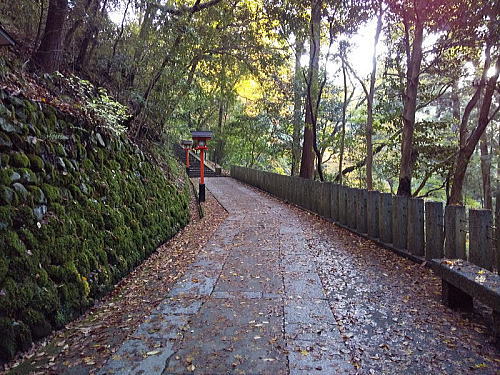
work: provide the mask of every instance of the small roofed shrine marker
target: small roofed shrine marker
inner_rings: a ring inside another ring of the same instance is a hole
[[[208,140],[212,139],[213,133],[210,131],[192,131],[192,137],[195,146],[194,149],[200,151],[200,169],[199,192],[199,202],[205,202],[205,194],[204,171],[204,152],[208,149],[207,144]]]
[[[182,146],[185,151],[186,159],[186,172],[189,176],[190,168],[190,163],[189,152],[193,143],[193,141],[191,140],[182,140],[181,143]]]

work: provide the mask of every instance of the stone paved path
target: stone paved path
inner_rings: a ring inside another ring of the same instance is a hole
[[[286,206],[270,199],[229,178],[207,179],[207,187],[231,214],[218,229],[215,235],[183,278],[170,292],[163,303],[145,321],[128,341],[124,343],[98,374],[224,374],[228,373],[241,374],[337,374],[348,373],[352,368],[344,352],[344,346],[307,247],[298,218],[291,220]]]
[[[309,231],[315,229],[296,210],[255,190],[228,178],[207,179],[207,188],[229,212],[229,217],[219,228],[184,276],[169,293],[164,300],[98,373],[103,374],[341,374],[374,373],[366,369],[360,369],[353,360],[353,348],[348,343],[349,335],[339,329],[347,324],[339,313],[345,308],[345,287],[349,282],[345,272],[336,276],[342,283],[339,293],[331,293],[337,284],[324,275],[328,260],[316,263],[321,251],[311,249]],[[368,320],[358,327],[363,329],[358,338],[367,342],[376,334],[368,331]],[[466,373],[460,367],[442,368],[442,373]],[[377,301],[361,307],[361,312],[370,309],[374,313],[377,309]],[[362,267],[353,259],[345,259],[354,269]],[[376,348],[383,352],[388,345],[376,342]],[[390,369],[376,373],[401,373]],[[492,371],[491,362],[482,373]],[[351,310],[354,316],[359,316],[360,310]],[[341,257],[349,257],[348,252],[342,251]],[[333,274],[342,268],[340,264],[334,270]],[[415,369],[409,373],[420,373]]]

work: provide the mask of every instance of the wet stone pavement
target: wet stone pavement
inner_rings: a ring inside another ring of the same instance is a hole
[[[219,227],[193,264],[160,304],[108,361],[98,374],[370,374],[466,374],[470,373],[493,374],[499,370],[498,354],[488,340],[484,327],[440,306],[436,280],[428,271],[375,246],[327,222],[229,178],[207,179],[207,187],[229,213],[229,217]]]

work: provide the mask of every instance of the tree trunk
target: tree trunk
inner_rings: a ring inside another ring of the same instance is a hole
[[[292,153],[291,176],[297,176],[299,172],[301,153],[301,147],[300,143],[301,139],[300,134],[303,126],[302,117],[303,104],[302,83],[302,72],[300,63],[300,59],[304,51],[304,41],[298,38],[297,37],[296,44],[295,59],[294,82],[294,101],[293,124]]]
[[[33,60],[34,67],[39,69],[43,72],[48,73],[54,72],[60,69],[62,62],[62,45],[64,29],[68,11],[68,0],[49,0],[49,4],[47,14],[47,18],[44,33],[40,45],[34,55]]]
[[[462,195],[463,185],[468,164],[473,153],[490,120],[489,114],[493,95],[495,91],[496,85],[500,70],[500,57],[498,57],[495,66],[495,73],[487,80],[482,102],[480,109],[478,122],[476,127],[469,136],[464,146],[460,148],[455,161],[455,167],[449,204],[456,205],[462,203]],[[490,47],[486,49],[486,58],[483,73],[483,78],[489,68],[490,52]],[[484,85],[485,80],[481,79],[480,86]]]
[[[111,66],[116,55],[118,45],[123,35],[126,18],[131,1],[132,0],[128,0],[126,4],[118,34],[113,45],[111,58],[108,62],[108,74],[109,74],[111,67]]]
[[[85,30],[83,39],[80,43],[80,47],[78,55],[75,64],[77,70],[80,70],[87,65],[89,57],[88,53],[90,44],[92,40],[96,38],[96,35],[98,28],[96,17],[99,7],[99,1],[96,1],[93,6],[89,11],[89,15],[87,17]]]
[[[372,70],[370,78],[370,84],[369,93],[367,99],[367,112],[366,135],[366,146],[367,150],[366,165],[366,185],[368,190],[373,190],[373,144],[372,140],[373,132],[373,111],[375,90],[375,86],[377,66],[377,47],[382,27],[382,7],[380,10],[377,20],[377,24],[374,42],[374,47],[372,61]]]
[[[37,34],[34,43],[33,42],[32,54],[37,50],[38,44],[40,40],[42,29],[43,22],[45,10],[45,2],[44,0],[40,0],[40,13],[37,28]]]
[[[221,97],[219,105],[218,115],[217,132],[217,139],[214,150],[214,162],[218,164],[222,164],[223,152],[223,132],[225,112],[225,107],[224,102]]]
[[[86,0],[85,4],[83,5],[83,9],[79,6],[77,4],[72,12],[77,18],[69,28],[66,34],[64,41],[64,48],[67,50],[70,46],[73,40],[74,35],[76,31],[84,22],[88,15],[88,10],[92,4],[93,0]],[[71,19],[71,14],[70,17]]]
[[[319,87],[319,66],[320,44],[321,11],[322,5],[322,0],[311,0],[310,45],[309,67],[307,85],[306,113],[305,118],[304,136],[301,163],[300,172],[300,177],[310,179],[314,178],[314,160],[315,158],[313,150],[314,137],[313,130],[313,124],[315,112],[317,108],[317,102]]]
[[[455,133],[459,128],[460,120],[460,101],[458,89],[458,79],[453,82],[451,94],[452,108],[452,114],[453,118],[455,121],[452,127],[452,129]]]
[[[151,2],[148,2],[144,15],[144,18],[140,30],[138,38],[138,44],[135,48],[131,71],[128,77],[128,83],[129,87],[133,87],[140,60],[143,54],[144,48],[151,28],[158,9],[155,3]]]
[[[482,182],[484,203],[483,208],[492,210],[493,205],[492,201],[491,182],[491,156],[488,149],[488,144],[487,135],[486,131],[482,134],[480,142],[481,162]]]
[[[343,182],[343,164],[345,145],[346,120],[347,102],[347,77],[346,70],[345,57],[341,51],[342,70],[343,80],[344,93],[344,97],[342,109],[342,118],[340,148],[339,162],[339,166],[338,181],[341,186]]]
[[[400,168],[399,175],[399,182],[397,194],[405,196],[411,196],[411,185],[412,171],[414,163],[413,150],[413,141],[418,90],[420,69],[423,55],[422,50],[423,35],[424,25],[422,21],[416,20],[414,28],[414,36],[410,55],[408,61],[406,86],[403,100],[404,104],[403,113],[403,128],[401,150]]]

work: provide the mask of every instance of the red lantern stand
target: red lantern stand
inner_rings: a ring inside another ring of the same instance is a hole
[[[190,161],[189,152],[193,143],[193,141],[189,140],[183,140],[181,143],[185,151],[186,163],[186,172],[189,176],[190,168]]]
[[[207,143],[212,137],[212,131],[192,131],[192,137],[196,145],[195,150],[200,150],[200,169],[199,192],[199,202],[205,202],[205,192],[204,169],[204,154],[207,149],[208,151]]]

